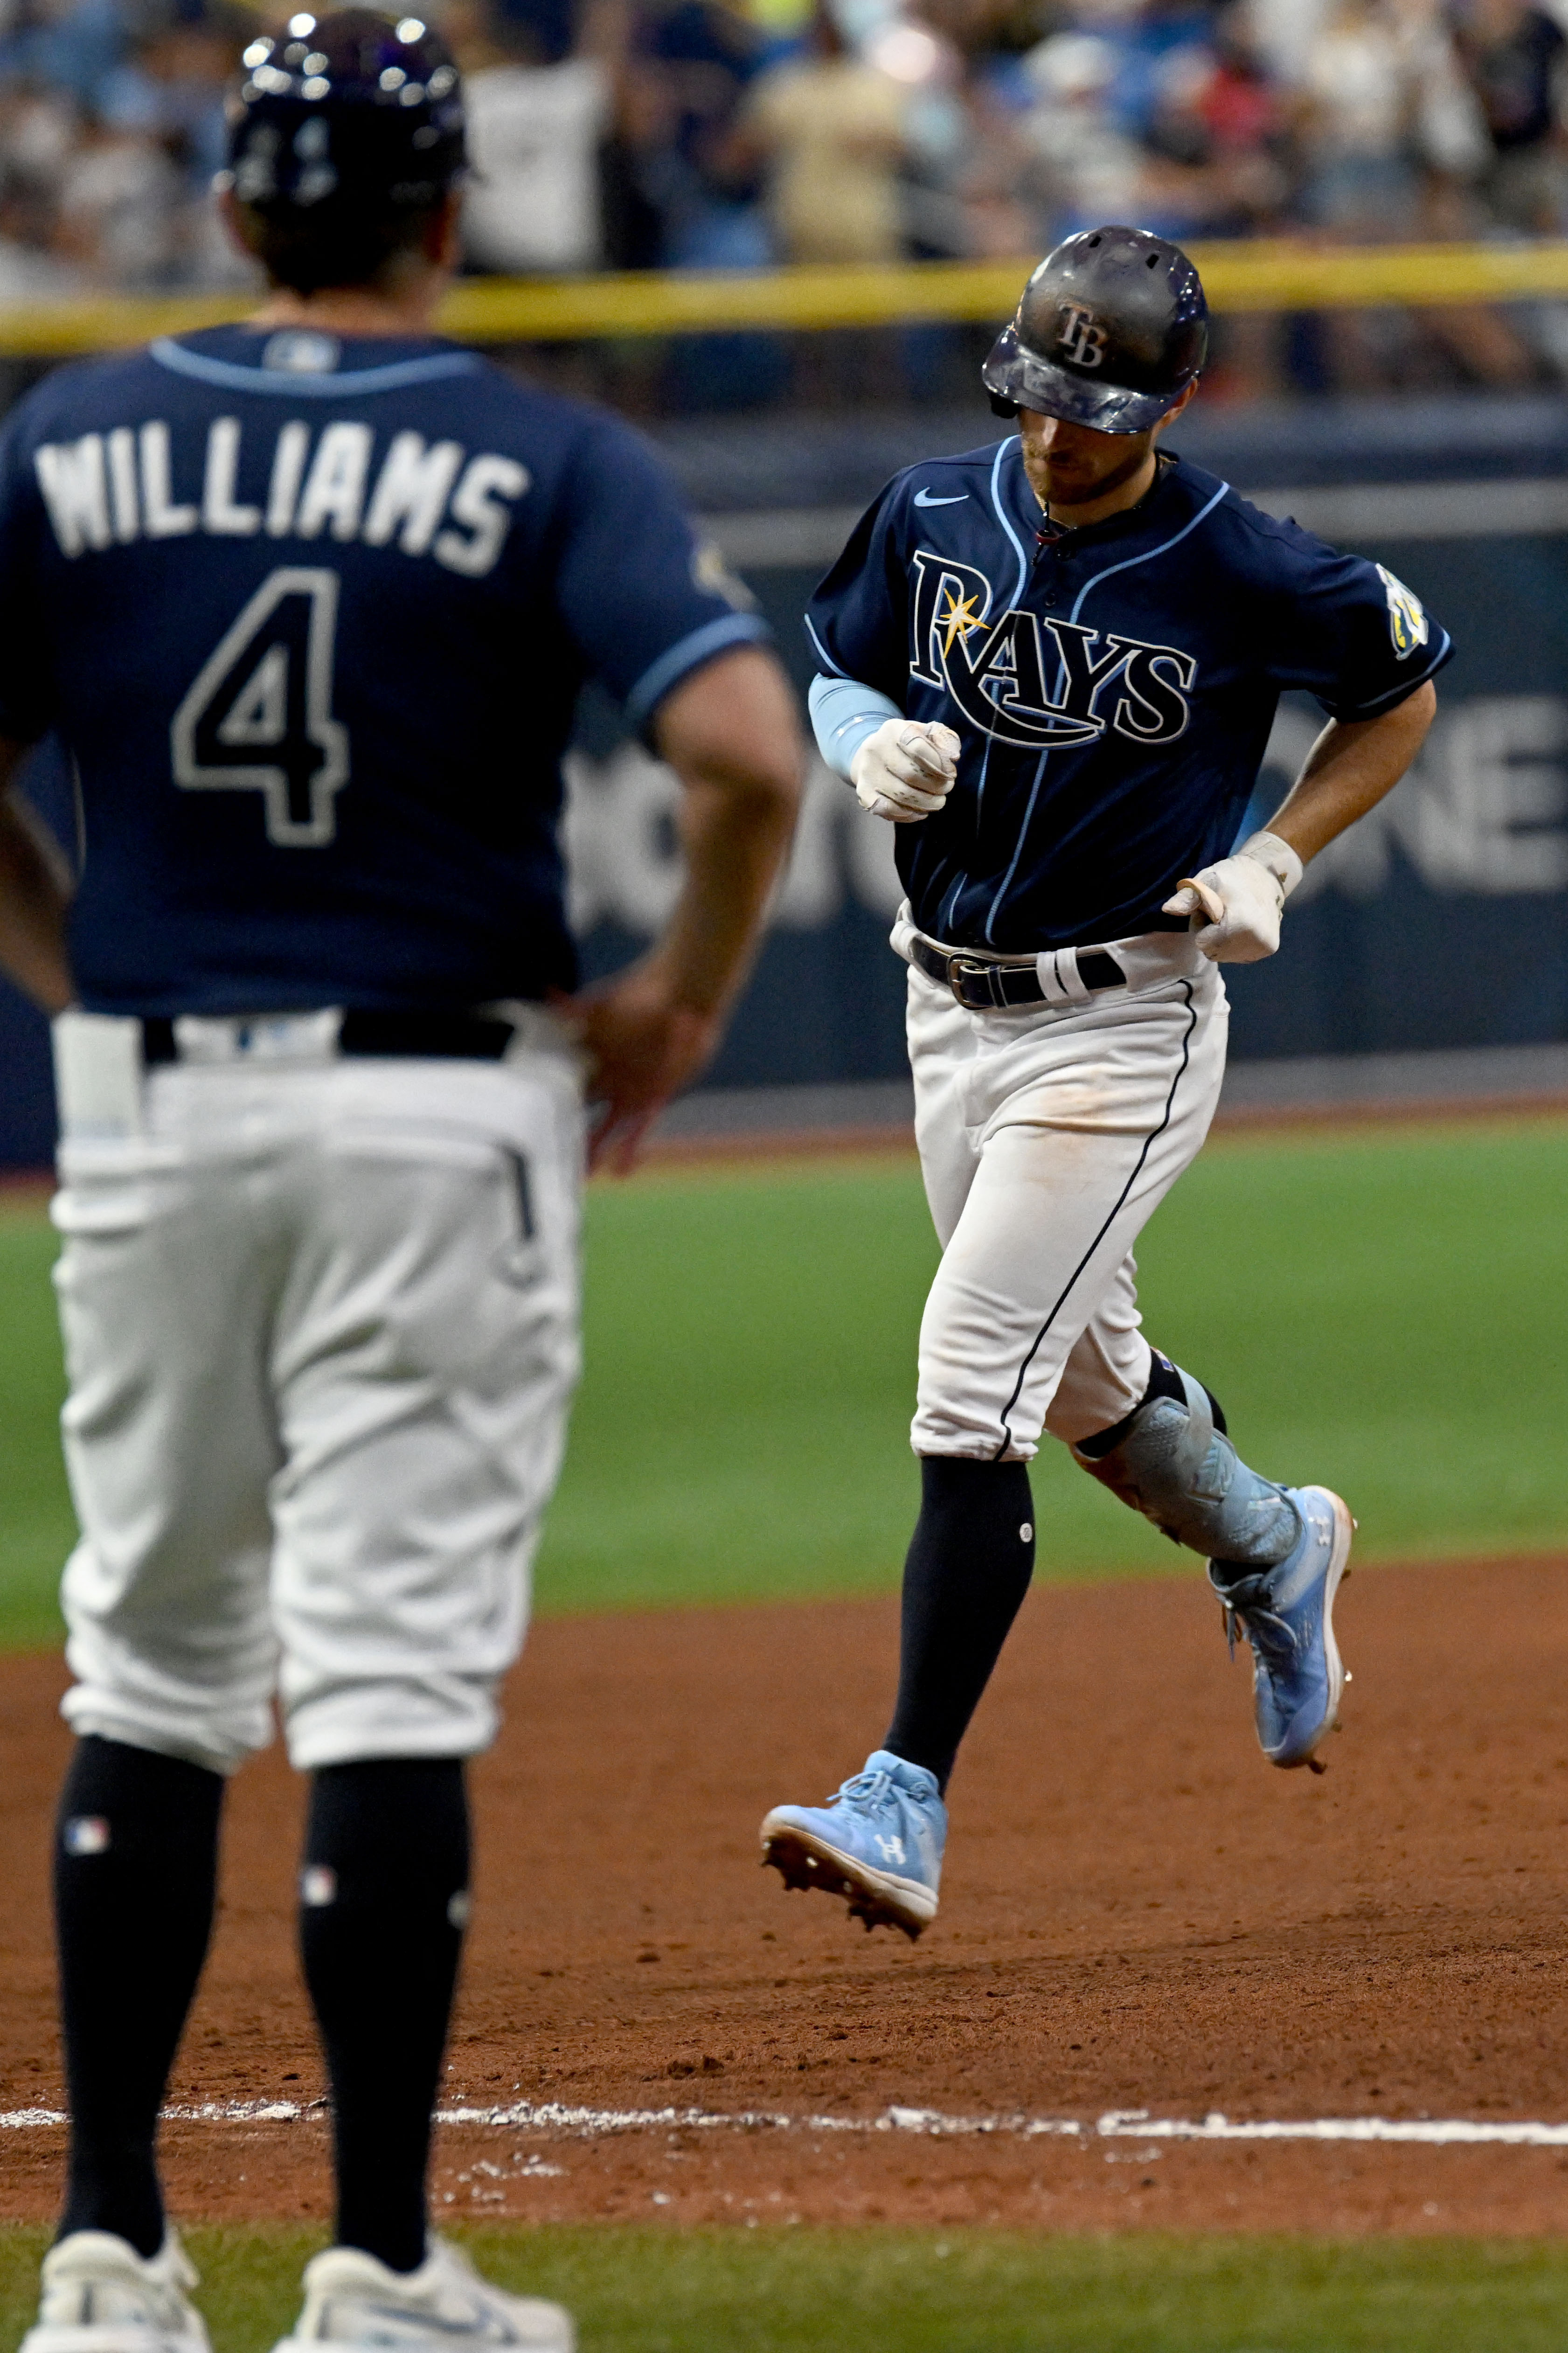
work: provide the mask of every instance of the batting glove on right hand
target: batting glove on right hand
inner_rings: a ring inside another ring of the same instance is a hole
[[[921,821],[942,808],[956,777],[961,739],[953,730],[939,723],[916,723],[889,717],[857,750],[850,765],[850,781],[862,806],[874,815],[897,824]]]
[[[1212,961],[1254,962],[1265,959],[1279,950],[1283,902],[1300,879],[1302,868],[1298,853],[1278,837],[1263,830],[1250,837],[1235,854],[1203,869],[1196,877],[1184,880],[1163,908],[1167,914],[1188,915],[1200,951]]]

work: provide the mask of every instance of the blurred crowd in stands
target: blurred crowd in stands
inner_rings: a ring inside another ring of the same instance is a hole
[[[1307,236],[1341,241],[1559,234],[1568,221],[1568,0],[427,0],[466,71],[476,174],[467,203],[468,266],[479,272],[526,273],[1032,254],[1083,224],[1121,218],[1185,239]],[[244,280],[205,198],[223,156],[225,97],[245,44],[277,14],[237,0],[0,0],[0,302],[77,290],[214,288]],[[1519,381],[1558,363],[1500,314],[1468,311],[1435,330],[1460,375]],[[1255,387],[1281,367],[1276,322],[1232,332],[1230,364]],[[1373,378],[1386,375],[1366,318],[1341,322],[1329,377],[1356,382],[1358,337]]]

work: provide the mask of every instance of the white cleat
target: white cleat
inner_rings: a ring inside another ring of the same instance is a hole
[[[211,2353],[205,2325],[187,2296],[198,2279],[172,2225],[157,2254],[146,2259],[120,2236],[99,2231],[76,2231],[52,2247],[42,2261],[39,2317],[23,2341],[22,2353]]]
[[[281,2340],[275,2353],[302,2353],[320,2345],[385,2348],[442,2348],[442,2353],[466,2353],[466,2348],[512,2348],[522,2353],[574,2353],[576,2330],[567,2310],[549,2301],[507,2294],[482,2279],[457,2247],[432,2235],[425,2263],[410,2274],[394,2272],[367,2252],[347,2247],[333,2247],[312,2258],[304,2270],[304,2306],[292,2336]]]

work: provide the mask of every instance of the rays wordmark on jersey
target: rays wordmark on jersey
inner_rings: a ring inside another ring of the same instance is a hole
[[[1165,744],[1180,737],[1187,728],[1198,663],[1185,651],[1011,607],[992,620],[994,596],[989,578],[976,567],[922,549],[915,553],[910,675],[922,683],[946,691],[968,722],[996,741],[1026,748],[1073,746],[1098,741],[1109,729],[1140,744]]]

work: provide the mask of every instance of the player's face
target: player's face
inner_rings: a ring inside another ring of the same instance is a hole
[[[1037,498],[1056,510],[1097,504],[1147,469],[1158,427],[1139,435],[1114,435],[1025,408],[1018,417],[1026,472]]]

